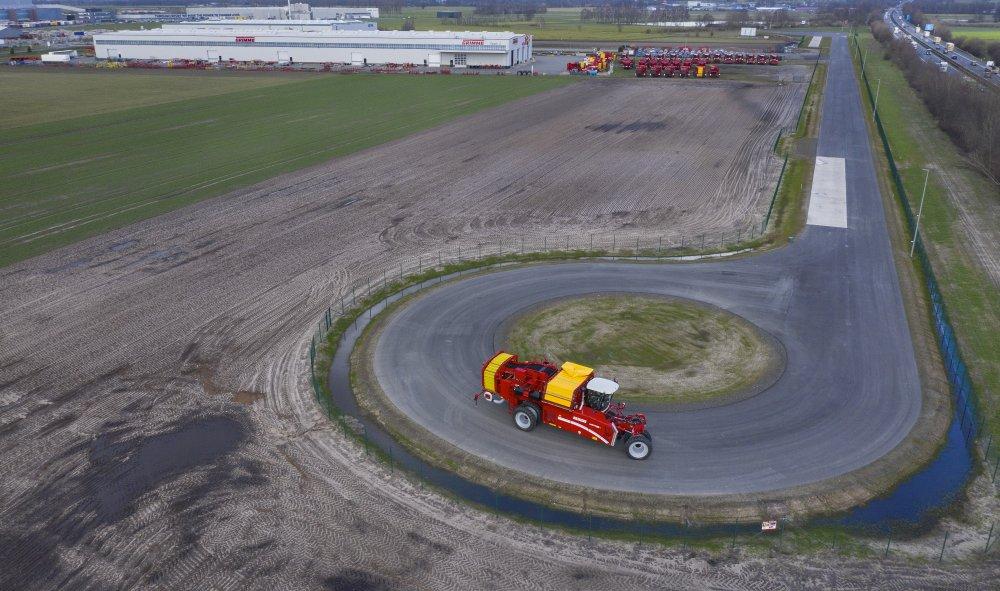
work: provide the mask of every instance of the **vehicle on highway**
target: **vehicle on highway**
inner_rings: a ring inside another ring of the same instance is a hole
[[[942,72],[947,72],[948,68],[948,62],[944,61],[940,61],[939,66],[939,70]]]
[[[620,386],[611,379],[595,377],[594,369],[567,361],[560,367],[547,361],[519,361],[516,355],[500,351],[485,362],[482,368],[482,392],[475,396],[476,402],[481,395],[485,400],[500,404],[506,402],[516,427],[525,432],[532,430],[541,422],[614,447],[619,440],[624,441],[626,454],[633,460],[646,460],[652,452],[652,438],[646,431],[646,416],[642,413],[624,415],[625,403],[613,402],[613,396]]]

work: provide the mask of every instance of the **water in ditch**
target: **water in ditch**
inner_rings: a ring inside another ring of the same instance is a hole
[[[583,531],[622,532],[640,536],[649,535],[676,537],[706,537],[760,532],[759,526],[754,524],[695,526],[667,523],[640,523],[556,509],[522,498],[501,493],[429,464],[412,454],[359,410],[350,387],[349,359],[359,337],[374,316],[399,299],[427,287],[427,283],[413,286],[386,299],[364,313],[343,335],[328,376],[334,403],[341,411],[356,418],[363,424],[367,448],[377,448],[391,459],[392,469],[402,469],[417,476],[421,481],[481,506],[510,516]],[[967,417],[961,408],[956,410],[944,445],[930,464],[900,484],[889,494],[837,516],[812,520],[816,525],[838,525],[863,529],[883,530],[918,527],[931,521],[959,497],[971,473],[973,457],[963,429]],[[431,283],[447,282],[462,273],[435,279]]]

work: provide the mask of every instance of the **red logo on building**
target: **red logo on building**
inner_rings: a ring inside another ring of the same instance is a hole
[[[252,37],[236,37],[235,41],[237,42],[235,43],[254,43],[256,38]]]
[[[484,39],[462,39],[462,45],[481,45],[479,46],[486,44]]]

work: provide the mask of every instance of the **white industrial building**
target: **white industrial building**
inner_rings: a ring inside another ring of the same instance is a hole
[[[377,31],[377,24],[372,21],[348,20],[207,20],[203,21],[187,21],[175,23],[164,23],[161,29],[180,32],[201,30],[222,31],[241,31],[252,30],[256,31],[273,30],[294,30],[304,32],[338,30],[350,30]]]
[[[189,7],[184,10],[190,18],[220,19],[286,20],[306,20],[310,19],[329,20],[370,20],[379,18],[379,9],[375,7],[312,7],[305,3],[290,3],[285,6],[257,7],[246,6],[240,7],[220,7],[216,6],[200,7]]]
[[[509,67],[529,61],[532,55],[532,38],[527,35],[510,32],[390,31],[350,28],[358,25],[347,21],[265,21],[218,21],[214,23],[181,23],[165,25],[160,29],[129,31],[123,30],[94,35],[95,56],[100,59],[119,59],[156,60],[179,59],[246,62],[255,61],[286,63],[338,63],[358,65],[374,65],[387,63],[463,67]]]

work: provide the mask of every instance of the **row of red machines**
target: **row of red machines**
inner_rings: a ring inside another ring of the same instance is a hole
[[[682,59],[678,57],[670,58],[665,57],[659,58],[640,58],[637,63],[632,57],[624,56],[620,58],[620,64],[623,69],[629,70],[634,69],[637,77],[679,77],[683,78],[694,77],[701,78],[705,77],[717,78],[721,75],[718,65],[709,63],[706,58],[688,58]]]

